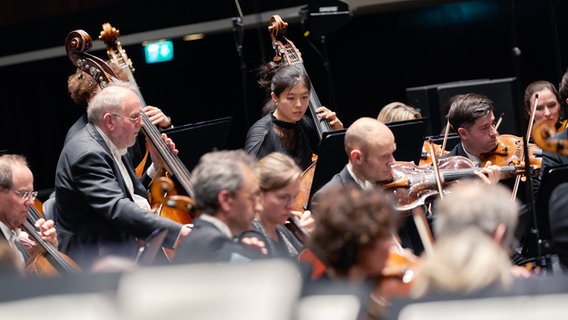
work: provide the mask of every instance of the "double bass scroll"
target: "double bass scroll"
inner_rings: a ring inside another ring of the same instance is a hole
[[[118,81],[118,77],[105,61],[97,57],[86,52],[87,51],[92,48],[92,40],[89,34],[82,30],[73,30],[67,36],[65,42],[65,46],[68,58],[69,58],[73,65],[90,75],[102,87],[108,86],[112,82]]]

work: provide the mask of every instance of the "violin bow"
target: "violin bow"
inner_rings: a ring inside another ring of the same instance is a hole
[[[504,112],[502,113],[501,114],[496,124],[495,125],[495,129],[497,130],[502,122],[504,117]]]
[[[444,153],[446,146],[447,141],[449,134],[450,126],[451,126],[449,121],[448,119],[446,126],[443,140],[440,152],[440,156],[441,155]],[[431,147],[431,152],[433,151]]]
[[[526,135],[525,138],[527,142],[530,138],[532,133],[533,123],[535,118],[535,114],[536,108],[538,105],[539,99],[539,95],[537,94],[539,93],[535,94],[535,98],[531,111],[531,115],[528,126]],[[521,180],[521,175],[517,175],[515,181],[512,191],[512,195],[511,199],[514,200],[516,197],[518,192],[518,188]],[[528,150],[525,150],[525,152],[523,152],[522,161],[527,161],[527,156]],[[526,173],[530,174],[530,171]]]
[[[427,222],[424,210],[422,206],[419,206],[412,209],[412,215],[425,251],[430,254],[433,250],[433,237],[432,232]],[[432,162],[437,185],[441,199],[443,198],[443,192],[441,180],[438,168],[437,160],[434,149],[434,142],[430,137],[429,142],[430,153],[432,156]]]

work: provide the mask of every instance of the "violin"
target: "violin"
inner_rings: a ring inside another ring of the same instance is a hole
[[[439,193],[436,181],[436,175],[432,168],[416,166],[413,162],[397,162],[392,165],[393,177],[393,181],[387,184],[383,185],[384,189],[392,193],[395,201],[395,209],[399,211],[406,211],[425,204],[427,199]],[[445,186],[460,179],[470,177],[475,177],[474,171],[481,170],[469,159],[462,156],[455,156],[438,159],[438,164],[441,181]],[[509,178],[520,174],[524,174],[525,170],[524,166],[516,165],[518,166],[501,166],[501,179]],[[539,174],[538,170],[534,167],[533,174]]]
[[[549,152],[563,155],[568,157],[568,141],[561,139],[551,139],[557,132],[554,125],[551,121],[541,120],[535,124],[532,136],[535,143],[538,146],[543,150]]]
[[[394,298],[404,298],[409,296],[413,284],[419,272],[419,258],[407,249],[404,249],[398,242],[390,248],[388,257],[384,268],[381,275],[376,280],[376,285],[372,293],[372,300],[373,297],[389,301]]]
[[[423,144],[423,145],[419,166],[427,165],[432,163],[432,156],[430,151],[429,150],[429,144],[428,140],[425,140]],[[442,145],[437,144],[433,144],[435,155],[437,157],[438,157],[449,154],[451,152],[442,148]]]
[[[481,165],[483,167],[488,160],[493,164],[501,166],[513,166],[522,165],[524,156],[523,138],[508,134],[503,134],[498,137],[498,141],[495,149],[490,152],[486,153],[480,155]],[[533,143],[528,143],[529,153],[529,164],[540,170],[542,162],[542,149]]]

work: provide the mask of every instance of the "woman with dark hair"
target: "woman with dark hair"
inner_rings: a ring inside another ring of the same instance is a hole
[[[304,170],[312,163],[312,155],[317,152],[320,138],[315,124],[310,116],[306,115],[310,100],[310,93],[312,89],[309,77],[301,66],[295,65],[281,65],[273,62],[269,62],[259,68],[259,85],[269,93],[269,98],[266,102],[263,109],[266,114],[249,128],[246,138],[244,148],[249,153],[260,159],[272,152],[281,152],[293,157],[298,165]],[[343,129],[343,125],[334,112],[323,106],[315,110],[320,118],[326,120],[333,130]]]

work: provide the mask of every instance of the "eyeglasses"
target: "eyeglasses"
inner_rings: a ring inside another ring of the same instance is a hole
[[[128,116],[124,116],[119,114],[113,113],[112,115],[119,117],[126,118],[133,122],[138,122],[142,116],[143,114],[143,112],[141,112],[137,115],[139,116],[134,117]]]
[[[15,193],[24,201],[35,200],[38,194],[38,191],[27,191],[23,192],[15,190],[14,189],[14,193]]]

